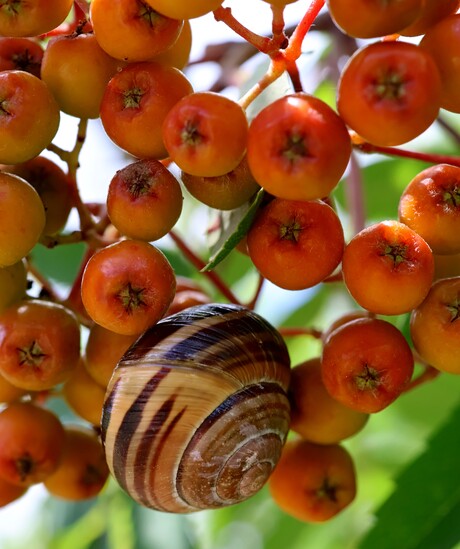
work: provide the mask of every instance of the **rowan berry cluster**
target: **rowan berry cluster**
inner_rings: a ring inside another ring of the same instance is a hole
[[[398,154],[396,147],[422,135],[437,119],[441,110],[460,113],[458,58],[460,27],[459,0],[403,0],[396,2],[349,0],[310,1],[300,24],[290,33],[284,28],[283,9],[295,0],[270,1],[273,18],[273,37],[259,37],[238,23],[221,0],[176,1],[156,0],[6,0],[0,3],[0,396],[0,507],[21,496],[31,484],[42,482],[51,493],[71,500],[92,497],[102,489],[109,474],[97,433],[106,387],[121,356],[146,329],[174,312],[218,299],[241,302],[213,268],[229,253],[245,253],[262,281],[248,308],[254,308],[264,279],[287,291],[304,290],[325,282],[344,284],[357,307],[320,334],[322,355],[292,367],[291,395],[293,440],[289,440],[269,484],[273,497],[283,510],[304,521],[322,521],[333,517],[356,497],[354,462],[341,442],[363,429],[371,414],[382,411],[421,379],[413,379],[415,361],[424,366],[423,381],[442,371],[460,375],[460,268],[460,161],[454,158],[423,156],[431,165],[406,184],[396,218],[364,224],[350,236],[344,228],[347,214],[337,208],[333,195],[359,151]],[[255,51],[265,53],[271,65],[263,78],[237,101],[220,91],[196,91],[186,75],[192,40],[191,20],[211,12],[238,33]],[[298,66],[302,40],[319,14],[350,39],[354,50],[340,70],[334,105],[303,91]],[[109,139],[127,154],[127,165],[112,175],[105,204],[87,204],[78,187],[79,154],[84,144],[88,119],[99,118]],[[191,198],[211,209],[238,215],[239,224],[209,265],[194,252],[174,229],[181,217],[183,201]],[[61,300],[29,260],[34,246],[70,245],[84,241],[87,252],[69,295]],[[208,286],[180,277],[156,242],[167,234],[207,280]],[[264,106],[249,119],[248,108],[279,76],[288,74],[293,90]],[[80,119],[76,144],[70,152],[54,144],[62,113]],[[60,394],[85,426],[64,425],[47,404],[49,394]],[[392,316],[410,314],[410,342],[391,321]],[[78,212],[80,230],[65,231],[71,210]],[[28,285],[32,279],[42,290],[34,297]],[[47,158],[54,152],[67,169]]]

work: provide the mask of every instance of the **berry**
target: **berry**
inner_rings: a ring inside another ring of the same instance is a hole
[[[352,409],[342,404],[330,396],[326,389],[322,380],[320,358],[314,358],[292,367],[289,393],[291,406],[291,423],[290,428],[304,439],[320,444],[328,444],[337,443],[359,432],[367,423],[369,415]]]
[[[343,278],[347,288],[359,305],[371,312],[379,314],[394,315],[409,312],[423,301],[431,286],[434,275],[434,261],[431,249],[421,236],[413,230],[400,222],[390,220],[374,224],[355,235],[345,248],[342,263]]]
[[[279,199],[274,199],[259,212],[247,235],[247,245],[250,258],[261,274],[277,286],[290,290],[297,290],[311,287],[321,282],[332,273],[341,261],[344,247],[344,237],[341,223],[333,208],[321,201],[294,201]]]
[[[0,431],[2,435],[2,444],[0,448],[0,478],[4,481],[23,487],[41,482],[56,470],[61,459],[64,445],[65,434],[63,426],[57,416],[48,410],[30,403],[20,402],[10,404],[0,412]]]
[[[280,198],[292,200],[308,200],[325,198],[336,187],[347,166],[351,151],[350,139],[345,125],[341,119],[326,103],[315,97],[302,93],[298,93],[283,97],[271,103],[256,115],[249,127],[247,151],[249,167],[257,182],[268,192]]]
[[[337,109],[346,124],[364,139],[376,145],[391,146],[403,144],[422,134],[437,118],[441,105],[441,78],[433,57],[425,50],[413,44],[393,41],[372,43],[358,50],[350,57],[342,71],[338,85],[337,96]]]
[[[37,192],[31,185],[21,178],[12,174],[0,172],[0,194],[2,198],[0,202],[0,267],[10,266],[22,260],[32,249],[38,241],[44,229],[46,220],[44,206]]]
[[[371,318],[363,318],[346,323],[331,333],[324,345],[321,361],[323,383],[330,395],[345,406],[362,413],[373,413],[383,410],[399,397],[411,379],[414,366],[414,361],[410,347],[399,330],[387,321]]]
[[[0,163],[7,164],[13,164],[26,161],[41,153],[53,140],[57,132],[60,121],[60,115],[59,108],[50,90],[44,82],[28,72],[16,70],[8,70],[0,72],[0,132],[2,136],[0,143]],[[35,116],[38,111],[41,116]]]
[[[146,242],[133,240],[124,240],[102,249],[95,253],[86,265],[81,286],[82,301],[87,312],[92,319],[105,328],[120,334],[129,335],[139,334],[158,321],[166,312],[174,296],[175,290],[175,280],[174,273],[167,259],[159,249]]]
[[[45,479],[44,486],[53,495],[66,500],[76,501],[85,500],[96,496],[103,488],[109,476],[109,471],[102,446],[94,430],[78,426],[66,426],[65,433],[65,439],[62,456],[59,466],[54,473]]]
[[[192,86],[185,76],[177,69],[152,62],[130,64],[113,76],[107,86],[101,103],[100,112],[101,121],[109,137],[120,147],[138,158],[153,158],[160,159],[168,156],[163,141],[161,130],[163,122],[167,114],[177,101],[186,95],[192,93]]]
[[[182,210],[182,203],[183,199],[180,185],[173,175],[158,160],[141,160],[125,167],[118,171],[110,182],[107,198],[107,212],[113,225],[124,235],[130,238],[151,241],[157,240],[167,234],[178,220]]]
[[[246,116],[242,108],[235,102],[219,94],[208,92],[197,92],[184,97],[173,106],[164,120],[162,129],[165,146],[172,160],[184,171],[192,175],[204,177],[210,177],[221,176],[235,169],[243,158],[246,149],[247,131],[247,123]]]
[[[90,9],[91,21],[96,38],[102,49],[112,57],[128,62],[148,61],[167,50],[177,41],[184,21],[167,17],[156,11],[145,0],[92,0]]]
[[[412,340],[415,348],[424,361],[441,371],[456,374],[460,374],[459,333],[460,328],[459,315],[460,276],[439,280],[434,283],[425,300],[411,313],[410,331]]]
[[[68,309],[62,305],[44,300],[30,299],[18,302],[10,307],[0,315],[0,373],[13,384],[23,389],[35,391],[50,389],[67,379],[71,373],[76,367],[80,357],[80,328],[76,316]]]
[[[301,439],[287,441],[280,460],[269,480],[269,489],[274,500],[282,510],[301,521],[312,522],[322,522],[330,519],[347,507],[354,500],[356,493],[356,475],[353,461],[347,450],[339,445],[320,445]]]

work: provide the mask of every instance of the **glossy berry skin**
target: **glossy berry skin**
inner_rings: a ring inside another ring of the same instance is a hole
[[[222,95],[211,92],[197,92],[186,96],[177,102],[168,113],[163,123],[162,129],[163,139],[170,158],[184,171],[192,175],[207,177],[221,176],[235,169],[242,159],[246,150],[247,133],[248,125],[244,110],[234,101]]]
[[[40,71],[44,50],[38,42],[30,38],[0,37],[0,71],[5,70],[20,70],[28,72],[40,78]]]
[[[221,210],[231,210],[240,207],[250,200],[256,192],[260,190],[260,186],[255,180],[249,168],[246,155],[235,169],[223,175],[214,177],[206,177],[194,176],[183,171],[181,174],[181,180],[189,193],[196,199],[209,207]]]
[[[270,493],[276,504],[286,513],[301,521],[316,523],[327,521],[335,516],[349,505],[354,499],[356,495],[356,474],[353,461],[347,450],[338,444],[320,445],[301,439],[294,439],[287,442],[283,450],[280,461],[269,479],[269,487]]]
[[[335,23],[344,33],[356,38],[374,38],[397,33],[411,24],[417,19],[422,9],[423,0],[400,0],[396,2],[377,0],[327,0],[327,6],[330,14]]]
[[[45,209],[45,225],[42,232],[46,235],[51,235],[63,229],[66,223],[71,210],[74,204],[75,192],[75,188],[67,174],[54,162],[45,156],[38,156],[26,162],[9,166],[5,166],[4,170],[20,177],[27,181],[37,192],[42,202]]]
[[[414,177],[401,195],[398,210],[399,220],[418,233],[428,244],[435,254],[454,254],[460,252],[460,168],[446,164],[440,164],[427,168]]]
[[[112,57],[128,62],[147,61],[171,47],[177,40],[183,25],[183,21],[169,18],[155,11],[143,0],[92,0],[90,8],[91,21],[96,38],[101,47]]]
[[[221,5],[223,0],[195,0],[191,2],[187,0],[183,0],[172,2],[169,0],[146,0],[149,5],[158,12],[175,19],[192,19],[206,14],[216,9]]]
[[[41,153],[51,142],[58,130],[60,119],[59,108],[49,89],[43,81],[28,72],[15,70],[0,71],[0,132],[2,136],[0,143],[0,164],[13,164],[26,161]]]
[[[105,389],[101,386],[91,377],[86,369],[84,361],[82,359],[62,387],[62,393],[65,401],[74,412],[78,416],[94,426],[98,426],[100,422],[105,394]]]
[[[10,404],[0,412],[0,431],[2,435],[2,444],[0,448],[0,478],[7,482],[24,487],[41,482],[56,470],[59,464],[63,449],[65,435],[63,426],[57,416],[52,412],[46,409],[27,402],[18,402]]]
[[[71,9],[74,0],[20,0],[12,2],[8,1],[4,2],[0,5],[0,35],[14,37],[29,37],[44,34],[56,28],[65,20]]]
[[[172,303],[167,312],[166,316],[178,313],[188,308],[200,305],[208,304],[212,302],[211,298],[208,295],[200,291],[186,290],[181,292],[176,293]]]
[[[0,403],[3,404],[12,402],[20,400],[23,396],[27,394],[26,390],[20,388],[12,384],[8,381],[0,374]]]
[[[279,287],[290,290],[299,290],[314,286],[331,274],[339,264],[342,258],[344,246],[344,239],[342,225],[335,211],[323,201],[292,201],[274,198],[270,203],[261,209],[247,234],[247,245],[249,256],[256,267],[263,276]]]
[[[305,93],[296,93],[281,98],[271,103],[256,115],[249,126],[247,152],[249,167],[257,182],[268,192],[277,197],[292,200],[308,200],[325,198],[336,187],[347,166],[351,151],[350,139],[345,125],[338,115],[325,103],[319,99]]]
[[[441,78],[433,57],[423,49],[413,44],[398,41],[372,43],[358,50],[348,60],[342,71],[338,85],[337,100],[338,112],[348,126],[364,139],[376,145],[387,146],[399,145],[408,142],[423,133],[436,119],[441,105]]]
[[[9,306],[25,298],[27,287],[27,274],[25,264],[23,260],[6,267],[0,268],[0,314]]]
[[[100,250],[93,255],[87,264],[83,276],[81,288],[82,301],[87,312],[94,321],[109,330],[126,335],[139,334],[158,321],[166,312],[174,296],[175,290],[175,278],[173,270],[163,253],[157,248],[146,242],[137,240],[123,240]]]
[[[16,500],[26,493],[28,487],[26,487],[15,485],[0,479],[0,508],[4,507]]]
[[[412,377],[414,361],[410,347],[401,332],[389,322],[373,318],[352,320],[332,332],[324,345],[321,361],[323,383],[331,396],[345,406],[362,413],[376,413],[386,408],[402,393]]]
[[[109,137],[121,148],[136,157],[161,159],[168,155],[164,144],[161,130],[163,122],[167,114],[177,101],[193,91],[191,84],[181,72],[174,68],[151,62],[130,64],[112,77],[107,86],[101,103],[100,114],[102,123]]]
[[[0,171],[0,193],[2,198],[0,202],[0,267],[10,266],[20,261],[29,253],[39,240],[45,226],[46,219],[43,203],[35,189],[23,179],[15,175]]]
[[[394,315],[409,312],[423,301],[431,286],[434,275],[434,261],[432,251],[423,238],[410,228],[400,222],[391,220],[377,223],[365,228],[352,238],[345,248],[342,263],[343,279],[348,290],[360,306],[376,314]]]
[[[59,304],[37,299],[32,299],[19,302],[10,307],[0,315],[0,372],[8,381],[21,388],[34,391],[50,389],[67,379],[78,363],[80,355],[80,328],[76,317],[70,310]]]
[[[438,280],[442,278],[449,278],[453,277],[460,276],[460,252],[455,254],[444,255],[438,254],[433,254],[435,265],[435,272],[434,279]]]
[[[328,444],[337,443],[358,433],[368,421],[369,415],[352,409],[333,399],[327,391],[322,380],[321,369],[321,361],[318,356],[293,367],[291,371],[291,381],[288,395],[291,405],[291,421],[290,428],[304,439],[320,444]]]
[[[95,431],[85,427],[76,426],[66,426],[64,447],[61,460],[58,469],[44,481],[45,487],[53,496],[67,500],[74,501],[86,500],[94,497],[99,494],[105,485],[109,475],[109,471],[102,446]]]
[[[42,80],[46,83],[59,105],[61,111],[78,118],[88,118],[93,119],[99,117],[100,104],[108,82],[121,66],[120,62],[107,54],[100,46],[94,34],[90,33],[75,34],[52,37],[48,42],[42,62],[41,75]]]
[[[87,371],[90,375],[101,387],[106,388],[114,370],[118,362],[130,346],[137,339],[137,335],[124,335],[113,332],[104,328],[98,324],[94,324],[91,328],[88,337],[85,350],[85,366]]]
[[[268,3],[277,7],[283,7],[289,4],[296,2],[298,0],[262,0]]]
[[[343,325],[354,320],[365,318],[370,318],[372,314],[367,311],[363,310],[355,310],[349,312],[342,315],[330,324],[322,333],[321,339],[324,344],[332,333],[337,329]]]
[[[143,160],[127,165],[116,173],[110,183],[107,198],[107,212],[112,223],[122,234],[131,238],[149,241],[157,240],[169,232],[178,220],[182,210],[183,197],[179,182],[163,164],[156,160]]]
[[[445,109],[452,112],[460,113],[460,100],[458,92],[458,88],[460,84],[457,67],[457,60],[460,53],[460,15],[456,14],[445,18],[426,32],[420,43],[420,48],[427,52],[434,60],[441,77],[441,91],[440,106]]]
[[[424,0],[418,17],[412,24],[400,31],[403,36],[417,36],[425,34],[429,29],[450,15],[454,14],[460,7],[460,0]]]
[[[164,51],[154,56],[151,60],[158,63],[174,67],[181,70],[186,66],[189,60],[192,46],[192,32],[190,22],[189,20],[185,20],[182,28],[177,39],[171,47]]]
[[[425,362],[439,370],[453,374],[460,374],[460,330],[459,311],[460,277],[453,277],[436,281],[423,303],[412,312],[410,327],[411,337],[415,348]]]

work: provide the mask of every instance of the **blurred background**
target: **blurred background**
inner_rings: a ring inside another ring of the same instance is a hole
[[[196,549],[356,549],[364,535],[374,525],[376,509],[395,491],[397,475],[413,460],[427,449],[430,438],[454,412],[460,401],[460,378],[446,374],[404,395],[389,408],[373,416],[362,432],[344,442],[355,461],[358,478],[358,494],[355,502],[330,522],[317,525],[300,523],[279,510],[265,489],[251,500],[231,508],[185,516],[168,515],[139,507],[112,482],[96,500],[74,504],[49,497],[41,486],[33,487],[19,500],[0,510],[0,549]],[[276,326],[309,326],[322,330],[342,314],[357,307],[340,284],[324,284],[307,291],[288,292],[266,283],[256,309]],[[361,167],[362,186],[367,222],[396,218],[399,196],[412,177],[427,166],[421,162],[370,155],[356,157]],[[99,121],[90,121],[87,140],[82,153],[78,180],[84,201],[103,202],[114,172],[132,160],[109,141]],[[335,63],[343,63],[335,54],[330,33],[314,28],[306,38],[300,63],[305,91],[314,92],[330,104],[334,103],[335,85],[329,63],[333,53]],[[77,244],[48,250],[38,246],[33,252],[34,262],[65,294],[74,279],[84,248]],[[184,211],[177,227],[178,232],[187,235],[188,245],[204,258],[208,257],[206,230],[214,215],[185,193]],[[258,278],[246,256],[234,251],[218,268],[219,273],[242,299],[250,299]],[[205,54],[207,45],[241,40],[222,23],[216,23],[211,15],[192,21],[193,43],[191,61],[197,61]],[[260,0],[225,1],[237,18],[255,32],[268,35],[271,28],[270,6]],[[257,55],[241,65],[234,83],[223,92],[236,99],[266,69],[266,59]],[[435,124],[424,136],[406,147],[455,155],[459,146]],[[196,91],[209,89],[219,76],[220,67],[211,62],[193,64],[185,70]],[[308,335],[287,340],[293,365],[321,353],[319,343]],[[200,281],[204,278],[184,260],[166,236],[158,244],[167,254],[177,273]],[[346,187],[347,174],[333,195],[348,238],[353,230]],[[64,114],[55,143],[64,148],[72,148],[78,121]],[[300,0],[286,8],[286,25],[290,26],[300,19],[310,3],[306,0]],[[255,105],[255,109],[290,90],[289,80],[282,78]],[[49,401],[66,423],[78,421],[60,398]],[[390,319],[408,336],[408,315]],[[454,547],[460,536],[460,528],[453,524],[449,544],[442,547]],[[394,517],[403,516],[408,510],[395,503]],[[460,442],[456,438],[446,450],[458,453]],[[456,118],[443,113],[451,125],[458,125]],[[77,220],[71,217],[68,229],[74,229]],[[379,547],[394,547],[381,538]],[[421,547],[408,541],[405,547]],[[439,549],[441,545],[433,544],[427,549]],[[419,480],[430,484],[430,477]]]

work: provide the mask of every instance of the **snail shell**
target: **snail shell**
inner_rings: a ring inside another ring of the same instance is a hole
[[[121,486],[138,503],[157,510],[180,513],[217,508],[241,502],[256,493],[265,483],[279,459],[289,427],[290,413],[287,391],[290,375],[290,360],[284,341],[278,332],[259,315],[242,307],[231,305],[207,304],[190,308],[164,319],[145,332],[122,357],[108,386],[102,417],[102,436],[109,468]]]

